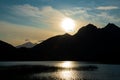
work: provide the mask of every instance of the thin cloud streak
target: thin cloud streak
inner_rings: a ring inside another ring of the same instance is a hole
[[[119,9],[119,7],[115,6],[100,6],[95,9],[102,10],[110,10]]]
[[[66,16],[70,16],[80,14],[84,13],[90,10],[91,10],[91,8],[87,8],[79,7],[74,7],[70,9],[65,9],[61,10]]]

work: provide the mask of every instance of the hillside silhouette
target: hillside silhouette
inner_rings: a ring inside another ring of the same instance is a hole
[[[0,50],[3,51],[0,55],[2,55],[2,57],[0,57],[0,60],[71,60],[88,61],[96,62],[109,63],[120,63],[119,61],[120,47],[120,28],[114,24],[110,23],[103,28],[98,28],[94,25],[93,24],[89,24],[80,28],[76,34],[72,35],[67,34],[67,33],[63,35],[58,35],[50,38],[46,40],[39,44],[38,44],[31,48],[20,48],[16,49],[16,48],[10,45],[6,45],[0,46]],[[4,46],[11,46],[10,50],[11,49],[13,49],[11,53],[11,51],[6,52],[6,48]],[[5,42],[0,41],[0,45]],[[4,47],[4,51],[3,48],[3,46]],[[3,54],[6,53],[6,55]],[[8,55],[9,53],[9,57]]]

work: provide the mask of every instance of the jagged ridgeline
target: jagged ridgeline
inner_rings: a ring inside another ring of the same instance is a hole
[[[55,36],[48,39],[39,44],[38,44],[31,48],[16,48],[11,45],[6,43],[2,41],[0,41],[0,49],[1,51],[0,56],[0,60],[71,60],[88,61],[108,63],[119,63],[120,45],[120,27],[119,27],[114,24],[110,23],[103,28],[98,28],[92,24],[89,24],[80,28],[76,34],[72,35],[67,34]]]

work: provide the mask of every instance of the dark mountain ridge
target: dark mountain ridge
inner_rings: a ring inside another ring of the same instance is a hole
[[[120,63],[119,61],[120,47],[120,28],[114,24],[110,23],[103,28],[98,28],[92,24],[89,24],[79,29],[77,33],[74,35],[70,35],[66,33],[67,34],[55,36],[48,39],[39,44],[38,44],[32,48],[28,49],[28,48],[21,49],[16,51],[15,54],[16,55],[17,53],[17,58],[15,58],[11,56],[13,60],[71,60],[88,61],[98,62],[107,63]],[[3,59],[6,60],[6,58]]]
[[[8,43],[0,40],[0,49],[4,48],[3,49],[5,48],[6,49],[9,48],[7,49],[11,48],[15,48],[15,47]]]

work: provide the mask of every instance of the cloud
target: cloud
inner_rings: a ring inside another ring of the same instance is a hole
[[[39,25],[40,27],[41,24],[46,25],[43,27],[48,27],[49,26],[52,30],[52,28],[56,30],[60,30],[60,25],[59,25],[62,19],[66,17],[65,15],[58,10],[50,6],[48,6],[40,7],[40,8],[27,4],[23,5],[17,5],[12,7],[13,13],[14,14],[18,16],[23,17],[23,18],[31,20],[32,23],[35,24]]]
[[[39,28],[32,27],[30,26],[26,26],[14,24],[7,22],[0,21],[0,26],[1,24],[0,28],[0,32],[1,36],[0,34],[0,40],[2,40],[10,43],[14,45],[16,45],[21,44],[25,42],[25,39],[29,39],[30,41],[35,42],[42,40],[44,40],[52,36],[59,34],[59,32],[52,31]],[[2,36],[4,37],[1,37]]]
[[[67,16],[69,16],[75,18],[78,25],[78,28],[81,28],[79,27],[87,24],[90,23],[97,25],[95,26],[105,26],[107,23],[112,22],[110,23],[115,23],[116,24],[120,22],[120,21],[119,17],[116,17],[115,14],[110,14],[109,12],[95,11],[97,10],[93,8],[89,8],[85,7],[84,8],[80,7],[74,7],[70,9],[66,9],[60,10]],[[111,6],[106,6],[105,5],[104,10],[116,9],[119,7]],[[102,10],[103,7],[99,7],[97,8]]]
[[[120,22],[120,19],[117,17],[111,15],[105,12],[102,12],[96,15],[96,16],[100,18],[102,18],[100,19],[108,22],[112,22],[117,23],[115,22]]]
[[[95,9],[102,10],[108,10],[119,9],[119,7],[115,6],[100,6]]]
[[[87,8],[79,7],[74,7],[70,9],[65,9],[61,10],[66,16],[70,16],[80,14],[82,14],[88,11],[89,10],[91,10],[91,8]]]

